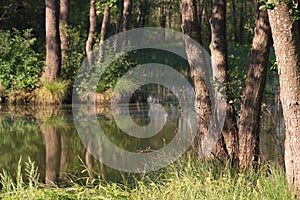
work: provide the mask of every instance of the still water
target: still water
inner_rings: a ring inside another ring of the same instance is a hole
[[[51,181],[55,181],[58,175],[61,179],[71,175],[80,176],[95,176],[98,174],[112,178],[119,175],[117,171],[104,166],[98,161],[87,151],[80,138],[74,125],[71,106],[67,105],[59,107],[53,107],[49,106],[45,107],[27,106],[6,106],[2,105],[0,111],[0,133],[1,137],[0,144],[1,155],[0,160],[0,170],[8,171],[13,177],[17,170],[17,165],[20,158],[22,158],[22,163],[26,162],[29,158],[37,164],[39,171],[41,180],[45,181],[45,177]],[[122,132],[114,121],[109,107],[96,107],[95,111],[99,124],[106,135],[112,142],[122,148],[132,152],[145,152],[161,148],[173,138],[178,128],[178,112],[177,105],[166,106],[166,114],[158,118],[164,126],[160,132],[151,138],[141,139],[130,136]],[[146,125],[150,122],[148,108],[140,109],[131,108],[131,116],[136,124],[142,125]],[[80,172],[87,171],[84,173]]]
[[[68,105],[58,107],[22,106],[10,106],[0,105],[0,149],[1,153],[0,162],[0,171],[5,170],[14,177],[17,171],[18,162],[21,158],[23,165],[29,158],[36,163],[41,180],[54,181],[58,178],[61,180],[71,176],[82,177],[99,175],[106,179],[113,179],[120,176],[119,172],[103,165],[87,151],[80,138],[75,127],[72,112],[72,107]],[[114,121],[110,107],[96,107],[95,112],[100,125],[107,137],[115,144],[122,148],[132,152],[139,152],[144,153],[161,148],[172,140],[180,125],[179,114],[178,108],[176,104],[170,104],[165,107],[167,113],[160,118],[164,128],[157,134],[150,138],[141,139],[130,136],[121,131]],[[282,122],[273,121],[269,116],[264,115],[262,118],[262,132],[261,143],[262,159],[269,160],[273,160],[278,163],[282,162],[282,142],[283,138],[280,127],[279,133],[277,129]],[[147,125],[150,121],[148,108],[138,109],[132,108],[131,115],[136,124],[143,125]]]

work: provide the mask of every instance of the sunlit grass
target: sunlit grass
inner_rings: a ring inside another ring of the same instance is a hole
[[[171,199],[218,199],[216,200],[226,199],[294,199],[289,191],[283,170],[269,165],[263,166],[260,170],[246,173],[239,173],[233,169],[219,164],[207,162],[202,162],[189,156],[172,164],[166,168],[155,172],[144,174],[126,175],[119,181],[108,181],[104,183],[95,178],[79,178],[73,177],[69,179],[69,186],[65,187],[60,187],[56,186],[48,187],[39,182],[35,163],[29,160],[25,166],[24,172],[18,166],[17,177],[14,181],[7,172],[1,172],[1,186],[2,184],[0,199],[134,199]],[[26,181],[20,176],[25,172],[24,176]]]
[[[50,82],[46,80],[45,79],[42,83],[42,87],[37,90],[36,94],[36,102],[42,104],[61,104],[65,98],[67,94],[67,91],[69,83],[68,81],[61,80],[57,80],[54,82]]]

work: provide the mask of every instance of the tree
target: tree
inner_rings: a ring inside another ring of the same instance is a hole
[[[126,32],[128,30],[129,26],[130,19],[131,17],[132,5],[132,1],[130,0],[123,0],[123,5],[121,25],[121,29],[119,29],[123,32]],[[126,36],[122,36],[124,35],[118,37],[118,38],[116,51],[118,52],[122,51],[120,50],[127,45]]]
[[[109,24],[110,12],[110,7],[108,3],[105,6],[105,7],[102,23],[101,29],[100,44],[100,50],[99,61],[102,62],[103,60],[103,55],[104,57],[103,53],[104,49],[103,51],[103,46],[105,38],[107,31],[107,25]]]
[[[290,187],[294,189],[296,195],[300,195],[300,117],[300,56],[299,52],[300,48],[300,35],[298,21],[294,20],[291,12],[291,4],[289,3],[276,0],[274,5],[270,2],[275,8],[272,10],[268,10],[269,17],[277,62],[278,66],[280,89],[280,97],[282,105],[285,127],[285,141],[284,145],[285,151],[285,160],[286,176]]]
[[[53,82],[60,76],[61,68],[61,48],[60,44],[59,25],[59,8],[58,1],[56,0],[45,0],[46,10],[46,66],[44,70],[44,72],[42,76],[42,80],[48,80],[49,82]]]
[[[186,34],[202,45],[203,44],[201,35],[200,30],[200,25],[198,19],[198,15],[197,11],[196,4],[195,0],[181,0],[180,3],[180,8],[182,19],[182,26],[181,24],[182,31],[185,35]]]
[[[62,65],[68,67],[67,60],[69,56],[70,50],[69,38],[68,36],[67,29],[70,23],[70,0],[61,0],[60,3],[60,18],[59,22],[60,26],[60,38],[61,42],[62,58]]]
[[[92,49],[93,51],[93,46],[95,42],[95,35],[97,23],[96,9],[94,0],[91,0],[90,3],[89,20],[89,25],[90,23],[88,37],[86,44],[86,49],[87,59],[89,66],[93,65],[94,61],[93,54]]]
[[[239,127],[239,167],[242,169],[250,168],[259,161],[259,133],[260,125],[261,103],[267,75],[267,71],[269,59],[269,55],[271,42],[271,30],[268,17],[267,11],[266,9],[260,10],[259,7],[265,4],[261,2],[256,4],[257,10],[257,15],[255,24],[254,35],[253,39],[251,52],[250,57],[250,64],[248,70],[245,86],[243,93],[242,103],[241,107]]]
[[[205,80],[199,69],[200,69],[200,66],[194,66],[196,60],[202,57],[201,52],[195,51],[190,45],[186,43],[185,45],[186,51],[187,56],[190,67],[190,71],[194,86],[195,94],[195,107],[197,114],[199,118],[199,126],[198,131],[200,142],[206,137],[208,137],[209,131],[209,127],[212,117],[210,96],[209,94],[208,87],[205,82]],[[180,0],[180,10],[182,18],[182,25],[181,23],[182,32],[190,37],[199,43],[201,42],[201,38],[199,24],[197,16],[197,11],[196,7],[195,0]],[[201,157],[208,157],[212,155],[208,155],[202,151],[202,147],[200,146],[200,152]]]
[[[212,67],[217,70],[220,75],[221,80],[218,81],[225,85],[227,81],[227,70],[228,66],[227,53],[226,25],[226,0],[212,0],[212,16],[210,20],[211,28],[211,41],[210,45],[211,55]],[[229,156],[234,159],[237,155],[237,130],[234,110],[232,106],[228,103],[231,97],[228,97],[226,109],[226,116],[225,121],[220,140],[220,144],[228,155]]]

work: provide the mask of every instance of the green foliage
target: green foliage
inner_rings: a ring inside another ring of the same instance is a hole
[[[0,30],[0,41],[1,39],[0,48],[0,80],[1,84],[4,88],[8,90],[13,89],[19,90],[28,89],[34,89],[38,82],[38,79],[41,73],[43,65],[43,61],[41,61],[40,54],[34,51],[33,47],[35,43],[36,39],[33,35],[31,29],[20,31],[15,29],[11,31],[6,31]]]
[[[29,180],[33,180],[26,184],[20,177],[14,182],[7,172],[0,173],[2,186],[0,197],[3,199],[18,199],[22,198],[35,199],[130,199],[214,199],[271,199],[294,199],[293,194],[289,191],[288,186],[283,169],[274,167],[269,165],[264,166],[256,172],[254,171],[244,173],[240,173],[229,167],[214,163],[206,162],[201,162],[193,156],[185,156],[187,157],[170,165],[166,168],[152,173],[135,175],[123,175],[124,180],[120,182],[108,181],[105,185],[97,178],[91,178],[87,177],[86,181],[73,177],[70,181],[70,185],[66,188],[53,187],[48,189],[37,181],[36,168],[33,162],[29,161],[25,171]],[[20,162],[17,173],[21,175],[23,172],[21,166]],[[87,171],[86,166],[83,171]]]
[[[85,56],[85,40],[81,39],[86,37],[86,34],[81,32],[82,31],[77,28],[73,27],[69,26],[70,27],[66,27],[67,36],[69,37],[70,47],[70,52],[67,52],[68,57],[66,58],[66,62],[62,67],[62,78],[66,80],[70,80],[73,81],[79,68],[80,67]]]
[[[229,78],[227,84],[227,95],[230,99],[229,103],[234,104],[238,113],[240,111],[240,107],[242,96],[243,89],[245,85],[245,80],[247,75],[247,71],[249,64],[249,59],[250,45],[235,45],[229,49],[228,56],[229,68],[228,72],[229,74]]]
[[[137,65],[130,57],[128,54],[123,54],[125,55],[120,56],[117,60],[113,61],[104,71],[100,80],[97,87],[97,92],[103,92],[108,89],[111,88],[113,88],[118,80],[120,78],[129,70]],[[107,60],[109,61],[111,58],[108,56]]]
[[[43,104],[61,104],[65,98],[66,96],[69,83],[68,81],[62,80],[58,80],[54,82],[50,82],[46,80],[45,80],[42,82],[43,86],[37,90],[37,94],[36,99],[37,102]]]

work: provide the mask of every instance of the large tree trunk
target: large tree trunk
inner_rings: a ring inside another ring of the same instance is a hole
[[[60,74],[61,70],[61,48],[60,44],[59,27],[59,8],[58,1],[56,0],[45,0],[46,10],[46,60],[46,64],[45,69],[42,76],[42,80],[47,80],[51,82],[55,81]]]
[[[212,18],[210,19],[211,29],[211,42],[210,46],[211,54],[212,67],[217,70],[220,75],[221,83],[225,85],[227,80],[227,70],[228,66],[227,55],[227,51],[226,28],[226,0],[212,0]],[[225,123],[222,132],[221,138],[220,142],[224,141],[224,144],[221,143],[221,146],[224,146],[225,150],[231,158],[235,159],[237,156],[237,131],[235,115],[233,107],[227,102],[226,114]]]
[[[182,26],[181,24],[182,32],[185,34],[189,36],[202,45],[203,44],[200,29],[200,25],[198,19],[198,15],[197,11],[196,4],[195,0],[181,0],[180,3],[180,9],[182,17]]]
[[[280,87],[280,94],[285,124],[285,166],[287,179],[290,187],[294,189],[296,195],[300,196],[300,57],[299,53],[300,49],[300,38],[298,25],[289,12],[291,8],[289,4],[285,3],[275,6],[274,10],[268,10],[268,11],[275,51],[278,68]],[[280,2],[277,0],[276,3]]]
[[[94,64],[93,51],[92,53],[94,42],[95,44],[95,33],[96,29],[97,21],[96,11],[95,4],[94,0],[91,0],[90,3],[89,20],[90,25],[89,30],[88,39],[86,43],[86,49],[87,59],[89,66],[93,65]]]
[[[212,117],[211,104],[209,91],[204,78],[200,71],[201,71],[201,66],[194,66],[195,61],[202,57],[201,52],[195,51],[190,45],[186,43],[186,51],[188,60],[190,67],[190,71],[192,79],[194,84],[195,92],[195,107],[197,114],[199,117],[199,124],[198,133],[200,138],[200,142],[209,137],[209,127]],[[194,0],[180,0],[180,9],[182,17],[182,23],[181,27],[183,33],[187,35],[199,43],[200,43],[201,39],[200,30],[196,11],[195,2]],[[212,157],[211,152],[203,151],[201,143],[198,147],[198,141],[196,141],[196,148],[199,148],[199,153],[201,157],[205,158]]]
[[[67,60],[69,56],[70,50],[69,38],[68,36],[67,29],[69,25],[70,21],[70,0],[61,0],[60,3],[60,18],[59,22],[60,26],[60,38],[61,42],[62,60],[62,66],[69,68],[67,67],[70,67],[66,65],[68,65]]]
[[[266,10],[259,10],[259,7],[264,3],[257,3],[257,16],[255,26],[251,52],[250,57],[250,64],[248,70],[245,87],[243,93],[240,117],[239,128],[239,168],[243,170],[249,168],[250,168],[254,165],[258,164],[259,158],[259,133],[260,125],[261,103],[263,95],[263,92],[266,80],[269,57],[269,54],[271,42],[271,30],[269,22],[268,15]]]

